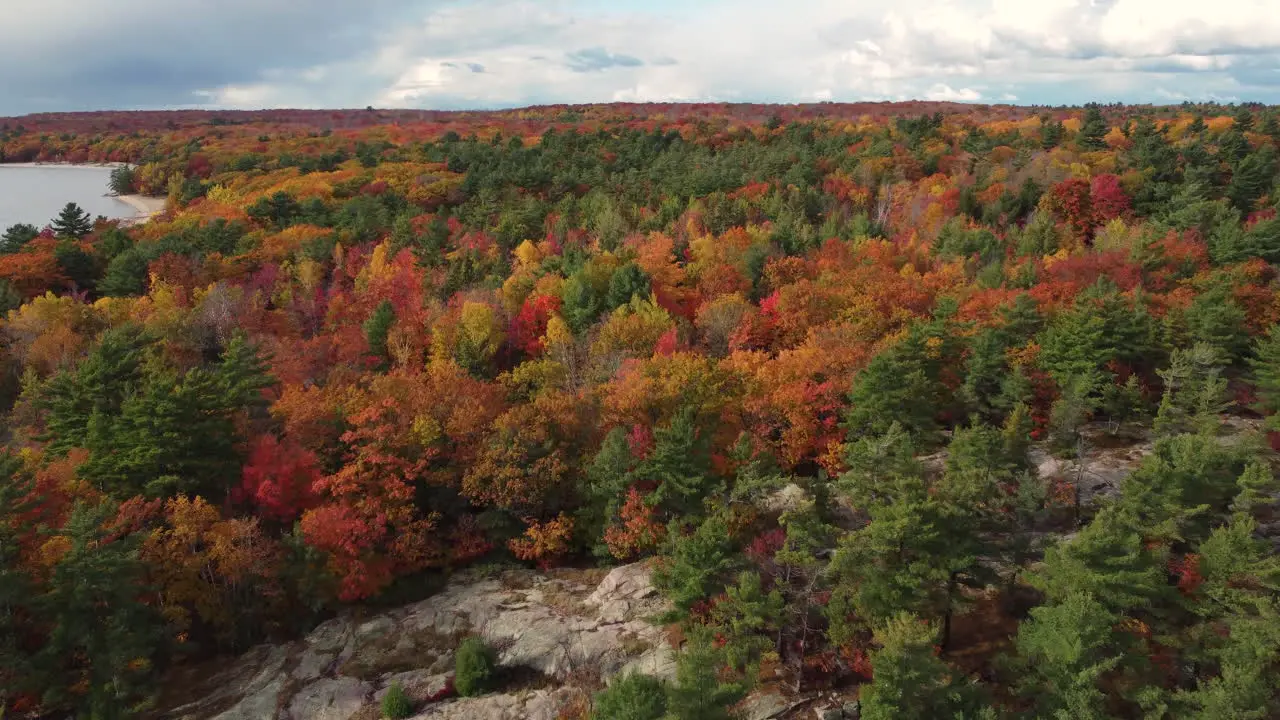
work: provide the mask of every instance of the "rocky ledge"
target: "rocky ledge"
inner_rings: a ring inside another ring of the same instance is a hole
[[[593,588],[580,573],[549,576],[522,570],[507,570],[494,577],[458,576],[442,592],[426,600],[371,617],[342,616],[323,623],[303,639],[288,644],[258,646],[183,694],[200,699],[161,710],[160,717],[191,720],[372,720],[378,717],[378,703],[392,683],[400,683],[424,719],[551,720],[574,703],[584,703],[589,690],[623,671],[674,677],[675,651],[650,618],[666,609],[643,563],[614,568]],[[499,667],[509,681],[504,692],[461,700],[452,693],[453,650],[463,636],[478,635],[496,650]]]

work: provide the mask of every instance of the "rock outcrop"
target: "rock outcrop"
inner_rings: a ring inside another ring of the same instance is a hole
[[[161,716],[186,720],[370,720],[377,717],[376,705],[392,683],[399,683],[421,711],[418,718],[475,718],[479,719],[554,718],[565,704],[584,694],[575,681],[603,682],[623,671],[673,677],[675,654],[660,629],[647,620],[666,609],[642,563],[615,568],[593,587],[580,574],[566,573],[551,577],[524,570],[508,570],[495,577],[459,576],[440,593],[420,602],[368,618],[338,617],[321,624],[304,639],[284,645],[265,645],[254,648],[222,671],[204,680],[200,700],[164,710]],[[518,685],[481,698],[450,699],[453,651],[462,637],[477,634],[496,650],[499,667]],[[560,687],[535,689],[538,683]]]

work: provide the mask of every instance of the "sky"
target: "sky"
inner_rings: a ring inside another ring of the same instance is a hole
[[[632,101],[789,102],[928,99],[983,103],[1080,104],[1088,101],[1175,104],[1187,100],[1280,102],[1280,0],[5,0],[0,22],[0,114],[108,109],[399,107],[439,109],[488,109],[543,104]]]

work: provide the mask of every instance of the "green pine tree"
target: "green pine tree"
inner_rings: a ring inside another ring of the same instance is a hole
[[[650,280],[641,268],[632,261],[616,269],[611,276],[606,301],[605,309],[610,310],[630,303],[633,298],[648,299],[650,295]]]
[[[730,458],[738,465],[729,497],[731,502],[745,503],[755,503],[784,487],[789,479],[781,473],[772,458],[767,453],[755,451],[751,436],[747,432],[742,432],[730,453]]]
[[[977,718],[990,716],[990,710],[984,707],[977,688],[936,656],[934,651],[938,628],[908,613],[898,613],[877,626],[874,637],[879,649],[872,654],[873,681],[861,690],[861,716],[866,720],[899,720],[905,718]]]
[[[389,352],[387,344],[389,332],[396,319],[394,308],[389,300],[383,300],[364,322],[363,329],[369,349],[369,353],[385,362],[389,359]]]
[[[0,278],[0,316],[7,315],[9,311],[19,308],[23,304],[24,300],[22,296],[12,285],[7,279]]]
[[[774,637],[782,617],[784,600],[780,592],[775,588],[765,593],[760,575],[754,572],[745,571],[739,574],[736,584],[725,587],[725,598],[716,605],[713,611],[713,618],[717,628],[725,638],[724,650],[726,662],[740,672],[758,665],[761,654],[775,646]]]
[[[0,254],[7,254],[17,252],[29,242],[39,236],[40,229],[31,224],[19,223],[8,227],[0,238]]]
[[[1253,211],[1258,200],[1273,191],[1277,169],[1276,149],[1270,144],[1265,144],[1245,156],[1235,167],[1226,194],[1236,208],[1246,214]]]
[[[856,507],[868,507],[877,502],[885,501],[897,481],[903,479],[917,479],[923,475],[923,468],[916,458],[916,449],[911,437],[899,423],[893,422],[883,435],[865,434],[844,445],[844,458],[847,469],[835,482]],[[905,487],[915,486],[909,483]]]
[[[1275,503],[1275,497],[1280,491],[1280,484],[1268,463],[1258,460],[1254,460],[1248,463],[1237,481],[1239,491],[1232,503],[1231,508],[1233,512],[1251,513]]]
[[[1201,601],[1194,606],[1197,613],[1206,618],[1217,619],[1231,616],[1267,618],[1278,621],[1276,602],[1280,588],[1280,558],[1271,552],[1266,542],[1256,537],[1257,522],[1243,513],[1237,513],[1225,524],[1215,528],[1204,542],[1199,545],[1197,570],[1204,581],[1198,589]]]
[[[653,494],[653,501],[677,515],[700,515],[704,499],[722,497],[725,490],[725,483],[712,473],[709,434],[698,427],[698,417],[694,407],[686,406],[677,411],[669,423],[654,433],[654,448],[637,469],[637,476],[659,483]]]
[[[727,523],[723,518],[715,515],[706,518],[691,534],[684,534],[678,522],[672,521],[668,533],[668,546],[664,560],[653,573],[653,585],[673,602],[677,613],[685,614],[696,604],[714,595],[722,588],[733,561],[733,547]]]
[[[730,720],[733,716],[729,708],[745,696],[748,687],[744,681],[726,682],[721,679],[720,670],[725,664],[724,651],[716,647],[708,629],[701,626],[694,626],[690,630],[686,643],[677,660],[677,683],[669,691],[668,710],[673,720]]]
[[[87,446],[90,419],[96,415],[111,417],[118,416],[125,399],[136,392],[143,380],[143,368],[149,349],[154,341],[137,326],[126,325],[104,331],[97,344],[75,370],[64,370],[52,377],[39,393],[35,403],[46,411],[44,440],[49,441],[49,449],[56,454],[64,453],[71,448]]]
[[[603,535],[606,528],[618,519],[618,514],[626,497],[627,490],[633,481],[636,460],[630,449],[626,431],[620,427],[616,427],[607,434],[599,450],[586,468],[581,487],[581,496],[585,499],[578,511],[576,529],[594,544],[594,551],[600,558],[610,558],[611,554],[603,541]]]
[[[1049,603],[1062,603],[1074,593],[1087,593],[1112,614],[1121,615],[1131,611],[1158,608],[1170,598],[1170,589],[1167,583],[1164,559],[1158,550],[1146,547],[1142,534],[1135,530],[1117,506],[1107,506],[1077,535],[1069,541],[1061,542],[1047,550],[1042,568],[1029,577],[1030,583],[1045,593]]]
[[[1218,350],[1227,364],[1233,364],[1246,354],[1249,348],[1249,334],[1247,329],[1245,312],[1232,297],[1232,290],[1229,285],[1221,283],[1196,296],[1183,314],[1188,339],[1193,342],[1209,344]]]
[[[50,225],[56,237],[80,239],[88,235],[93,230],[93,222],[88,213],[75,203],[71,202],[66,204],[57,217],[52,220]]]
[[[1196,433],[1158,439],[1152,451],[1133,472],[1121,482],[1119,503],[1131,517],[1137,519],[1147,537],[1190,540],[1206,537],[1217,518],[1224,516],[1239,491],[1238,479],[1245,469],[1246,447],[1223,444],[1211,435]]]
[[[1106,149],[1105,137],[1110,129],[1097,104],[1091,104],[1087,106],[1082,125],[1077,137],[1078,144],[1084,151],[1098,151]]]
[[[1087,593],[1073,591],[1058,602],[1033,609],[1030,618],[1020,624],[1016,641],[1017,653],[1018,691],[1035,705],[1035,717],[1104,720],[1111,717],[1106,708],[1107,697],[1099,683],[1102,678],[1117,667],[1122,658],[1113,635],[1117,618]]]
[[[662,720],[666,714],[668,689],[666,683],[658,678],[637,673],[631,673],[619,678],[614,679],[606,689],[596,694],[594,698],[591,716],[591,720]]]
[[[45,592],[39,599],[39,611],[50,627],[48,635],[36,658],[49,687],[45,700],[55,707],[74,702],[80,716],[112,720],[133,717],[149,696],[155,680],[152,672],[162,644],[164,625],[159,613],[143,601],[146,588],[143,564],[132,536],[109,540],[105,524],[114,516],[115,508],[107,503],[96,507],[77,503],[62,529],[49,532],[66,538],[70,546],[51,571]],[[70,694],[68,686],[82,682],[87,692],[80,696]]]
[[[1197,343],[1190,348],[1173,350],[1170,368],[1157,372],[1164,382],[1164,392],[1154,423],[1154,431],[1158,438],[1192,432],[1215,432],[1221,424],[1220,417],[1231,405],[1226,399],[1227,383],[1221,376],[1223,365],[1221,352],[1214,346],[1204,343]]]
[[[103,277],[98,284],[98,289],[102,295],[110,297],[127,297],[143,295],[147,290],[149,262],[144,252],[136,248],[130,248],[113,257],[108,263]]]
[[[851,441],[865,434],[883,435],[896,422],[927,446],[934,441],[938,430],[937,415],[942,405],[945,389],[938,379],[938,366],[926,346],[927,334],[917,328],[896,345],[876,355],[855,380],[850,397],[850,407],[846,414],[845,425]]]
[[[8,695],[34,690],[32,658],[22,645],[30,628],[29,618],[35,594],[35,584],[24,566],[19,545],[19,530],[23,528],[23,520],[33,509],[29,494],[34,484],[24,471],[18,458],[0,449],[0,668],[7,687],[0,689],[0,708],[4,707]]]
[[[1258,401],[1254,408],[1272,417],[1268,418],[1269,426],[1275,428],[1278,421],[1273,417],[1280,411],[1280,325],[1273,325],[1268,329],[1267,333],[1254,341],[1253,357],[1249,359],[1248,363],[1252,371],[1252,379],[1256,388]]]
[[[1192,608],[1205,622],[1191,637],[1200,639],[1198,646],[1189,649],[1203,660],[1196,688],[1178,692],[1173,699],[1179,716],[1206,720],[1223,717],[1261,720],[1273,717],[1280,709],[1280,687],[1273,681],[1280,664],[1280,568],[1280,561],[1264,541],[1255,538],[1256,521],[1238,512],[1227,525],[1217,527],[1199,547],[1196,567],[1203,581],[1196,590],[1197,601]]]

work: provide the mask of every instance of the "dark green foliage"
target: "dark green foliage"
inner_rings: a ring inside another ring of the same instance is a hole
[[[1270,415],[1280,412],[1280,325],[1273,325],[1265,335],[1255,340],[1253,356],[1248,362],[1252,370],[1253,381],[1256,387],[1257,399],[1256,409]],[[1268,422],[1275,423],[1274,419]]]
[[[1102,115],[1099,107],[1095,104],[1089,104],[1086,108],[1082,126],[1077,137],[1078,144],[1084,151],[1097,151],[1106,149],[1105,137],[1109,130],[1109,126]]]
[[[240,438],[235,421],[237,413],[261,406],[260,390],[274,382],[266,375],[264,362],[248,344],[238,338],[229,344],[220,362],[210,368],[195,368],[181,375],[170,370],[144,366],[149,340],[132,328],[106,332],[99,346],[76,371],[55,375],[40,399],[49,412],[46,423],[51,448],[59,452],[76,446],[90,449],[90,457],[81,470],[81,475],[109,494],[125,499],[138,493],[157,498],[177,492],[196,492],[212,499],[223,497],[238,475]]]
[[[636,461],[630,450],[625,431],[621,428],[614,428],[606,436],[594,458],[586,468],[581,494],[584,499],[584,503],[578,514],[575,526],[582,537],[595,544],[594,550],[600,557],[609,557],[608,549],[602,542],[605,527],[615,520],[625,498],[627,489],[631,483]]]
[[[31,512],[33,503],[29,495],[33,485],[32,479],[23,472],[18,458],[0,450],[0,666],[4,671],[12,692],[26,691],[33,680],[32,659],[23,647],[28,638],[29,628],[23,617],[33,610],[34,583],[22,564],[23,558],[18,542],[23,516]],[[5,694],[0,693],[0,703]]]
[[[138,556],[134,536],[108,540],[106,525],[116,509],[108,503],[97,507],[78,504],[58,534],[70,541],[69,549],[54,567],[44,595],[38,599],[39,611],[50,625],[46,642],[35,657],[42,673],[53,681],[45,700],[55,706],[71,700],[68,686],[82,679],[88,694],[75,700],[88,717],[108,719],[133,717],[139,704],[147,698],[153,678],[148,671],[162,644],[163,624],[157,611],[145,603],[144,567]]]
[[[1220,135],[1217,141],[1219,157],[1236,167],[1246,157],[1250,148],[1248,140],[1238,128],[1229,128]]]
[[[403,720],[413,715],[413,705],[399,682],[393,682],[388,689],[381,702],[381,715],[386,720]]]
[[[363,329],[370,354],[383,360],[388,358],[387,340],[389,332],[395,321],[395,314],[393,306],[389,300],[383,300],[364,322]]]
[[[904,474],[887,478],[876,488],[873,500],[862,508],[870,517],[870,524],[842,537],[830,568],[837,581],[829,614],[835,634],[847,637],[849,630],[840,628],[851,612],[866,623],[883,623],[903,611],[949,620],[961,600],[960,588],[970,579],[981,576],[977,558],[983,549],[981,509],[994,501],[994,478],[980,473],[950,472],[932,493],[922,477]]]
[[[698,426],[698,415],[692,407],[685,407],[675,414],[668,425],[657,430],[654,435],[654,449],[638,468],[638,473],[645,478],[659,483],[652,500],[678,514],[689,515],[700,515],[703,499],[723,495],[725,482],[711,471],[710,440],[708,433]]]
[[[1237,481],[1239,491],[1231,504],[1232,512],[1247,513],[1255,512],[1274,504],[1274,497],[1280,489],[1280,484],[1270,466],[1262,461],[1255,460],[1248,463]]]
[[[1231,297],[1229,288],[1221,284],[1197,296],[1183,315],[1188,338],[1191,342],[1208,344],[1217,349],[1228,364],[1233,363],[1242,357],[1248,350],[1249,336],[1245,326],[1245,313]]]
[[[39,235],[40,231],[37,227],[24,223],[19,223],[8,227],[0,238],[0,254],[17,252],[25,245]]]
[[[1254,537],[1256,526],[1253,520],[1237,514],[1228,525],[1217,528],[1200,547],[1197,566],[1204,580],[1197,595],[1203,600],[1194,606],[1196,613],[1206,619],[1207,631],[1201,634],[1203,645],[1200,649],[1208,672],[1200,672],[1196,688],[1178,691],[1173,699],[1180,716],[1208,720],[1221,717],[1262,719],[1274,717],[1280,706],[1280,690],[1274,681],[1276,669],[1280,664],[1280,589],[1280,562],[1265,544]]]
[[[686,644],[677,661],[677,683],[669,692],[668,711],[675,720],[728,720],[733,717],[728,708],[743,698],[748,688],[745,682],[725,682],[721,679],[719,670],[725,664],[723,651],[715,647],[709,632],[704,628],[693,627],[690,631]]]
[[[1265,541],[1256,536],[1257,524],[1253,519],[1238,512],[1226,523],[1215,528],[1197,549],[1199,560],[1197,569],[1203,579],[1203,584],[1200,589],[1201,601],[1195,608],[1196,613],[1207,618],[1222,618],[1234,615],[1275,619],[1272,615],[1280,588],[1280,561]]]
[[[284,191],[279,191],[268,197],[264,197],[248,207],[246,211],[250,217],[272,227],[277,230],[281,230],[294,223],[301,212],[301,207],[293,197]]]
[[[615,271],[611,277],[607,297],[607,307],[614,308],[628,304],[633,298],[638,296],[642,299],[648,299],[650,292],[650,281],[643,271],[635,263],[627,263]]]
[[[598,693],[594,696],[591,718],[595,720],[661,720],[665,715],[667,707],[667,691],[666,683],[654,677],[637,673],[631,673],[613,681],[606,689]]]
[[[724,648],[726,662],[739,671],[758,665],[761,653],[775,646],[774,637],[784,609],[784,598],[776,588],[767,592],[763,588],[759,573],[744,571],[739,576],[736,584],[728,586],[725,591],[725,598],[714,607],[714,617],[717,628],[725,638]]]
[[[1032,609],[1030,617],[1020,625],[1016,641],[1019,692],[1035,706],[1036,717],[1069,717],[1084,720],[1104,720],[1112,716],[1107,711],[1107,697],[1099,681],[1115,668],[1121,660],[1112,628],[1118,619],[1086,593],[1071,593],[1056,603]]]
[[[0,279],[0,317],[6,314],[11,310],[16,309],[21,306],[24,300],[22,296],[12,286],[6,279]]]
[[[110,297],[124,297],[143,295],[147,288],[149,261],[144,252],[136,248],[130,248],[115,256],[108,264],[98,287],[101,294]]]
[[[134,394],[125,399],[115,417],[99,413],[89,416],[86,445],[92,456],[81,468],[81,475],[104,491],[124,499],[138,493],[154,498],[182,492],[197,492],[213,497],[225,496],[239,459],[235,451],[234,427],[225,412],[220,387],[211,373],[196,369],[180,379],[169,373],[158,374],[147,378]]]
[[[1063,239],[1062,233],[1051,214],[1046,212],[1036,211],[1018,236],[1016,248],[1017,255],[1021,257],[1038,257],[1052,254],[1057,252]]]
[[[45,423],[50,450],[56,453],[64,453],[71,448],[87,446],[90,418],[95,415],[117,416],[124,399],[136,390],[142,379],[145,353],[153,341],[136,326],[124,326],[104,332],[98,344],[74,371],[64,371],[52,377],[37,401],[47,412]]]
[[[1038,336],[1041,348],[1039,364],[1062,387],[1072,378],[1085,378],[1097,390],[1115,375],[1108,368],[1109,363],[1117,361],[1135,369],[1156,367],[1163,354],[1158,338],[1157,325],[1141,302],[1132,302],[1120,295],[1115,285],[1104,278],[1078,297],[1072,310],[1058,314]]]
[[[593,323],[604,309],[605,299],[596,284],[585,272],[579,271],[568,278],[565,282],[562,293],[562,314],[575,333],[580,333]]]
[[[1239,491],[1238,479],[1245,468],[1243,449],[1224,445],[1211,435],[1201,433],[1174,436],[1158,440],[1152,452],[1132,474],[1125,478],[1121,485],[1122,505],[1140,521],[1146,533],[1153,536],[1201,539],[1206,536],[1215,517],[1223,515]]]
[[[1232,117],[1233,122],[1232,126],[1242,132],[1248,132],[1252,130],[1254,126],[1254,116],[1247,106],[1241,105],[1236,111]]]
[[[382,235],[385,229],[393,223],[395,217],[404,211],[406,204],[402,197],[388,190],[378,195],[357,195],[345,201],[339,209],[333,219],[334,226],[338,229],[343,237],[357,243],[373,241]]]
[[[56,218],[52,220],[51,227],[56,237],[80,239],[88,235],[93,230],[93,222],[88,213],[75,203],[67,203]]]
[[[1042,148],[1048,150],[1060,145],[1066,134],[1065,126],[1061,122],[1046,118],[1042,118],[1042,122],[1040,128],[1040,144]]]
[[[1099,383],[1096,377],[1078,375],[1069,377],[1060,383],[1061,391],[1060,397],[1053,403],[1049,420],[1049,436],[1050,446],[1061,455],[1078,455],[1081,450],[1082,436],[1080,431],[1099,404],[1093,395]],[[1077,487],[1077,504],[1079,491]]]
[[[454,686],[460,696],[467,697],[478,696],[491,689],[495,671],[495,660],[493,652],[480,637],[471,636],[464,639],[455,652],[455,667]]]
[[[780,472],[773,457],[766,452],[756,452],[749,433],[743,432],[731,451],[730,457],[738,465],[729,495],[730,502],[747,502],[756,503],[785,486],[788,478]]]
[[[71,282],[76,290],[92,290],[99,275],[99,268],[94,257],[71,241],[62,241],[57,244],[54,251],[54,255],[60,270]]]
[[[1196,431],[1214,433],[1221,424],[1220,415],[1229,408],[1230,403],[1226,401],[1227,383],[1221,376],[1223,357],[1217,347],[1204,343],[1198,343],[1188,349],[1175,349],[1171,356],[1171,366],[1159,373],[1164,385],[1164,393],[1154,423],[1153,430],[1157,436],[1169,436]]]
[[[903,718],[967,718],[994,717],[994,713],[985,712],[977,688],[933,654],[937,628],[909,614],[896,614],[877,627],[874,637],[880,648],[872,654],[873,681],[862,689],[860,700],[863,719],[869,720],[899,720]]]
[[[136,179],[136,169],[132,166],[124,165],[111,170],[108,182],[108,186],[111,192],[117,195],[127,195],[133,192]]]
[[[1165,559],[1160,549],[1147,547],[1141,534],[1121,509],[1115,506],[1107,506],[1073,539],[1057,544],[1046,551],[1043,568],[1030,577],[1031,583],[1044,592],[1049,603],[1061,603],[1075,593],[1087,593],[1110,613],[1120,615],[1135,611],[1159,608],[1171,598],[1173,590],[1167,584],[1165,574]]]
[[[314,197],[308,199],[300,204],[296,220],[300,224],[307,224],[322,227],[329,227],[333,225],[332,213],[322,199]]]
[[[94,247],[95,255],[108,262],[129,249],[135,247],[135,243],[131,236],[125,230],[118,226],[113,226],[106,229],[100,234]]]
[[[899,343],[874,357],[866,369],[856,377],[850,397],[850,406],[845,419],[850,438],[855,439],[862,434],[884,434],[895,421],[925,444],[932,442],[938,429],[936,414],[945,401],[945,387],[938,381],[939,363],[926,346],[929,337],[925,330],[916,327]]]
[[[1043,320],[1032,298],[1023,294],[1001,311],[1001,326],[982,329],[970,339],[964,370],[963,382],[957,393],[969,414],[975,414],[987,422],[998,423],[1017,405],[1027,401],[1029,392],[1020,368],[1009,368],[1008,352],[1011,348],[1025,344],[1043,325]]]
[[[733,546],[728,526],[724,519],[714,515],[707,518],[690,533],[685,534],[677,521],[672,521],[668,534],[666,556],[653,573],[653,585],[670,599],[678,613],[686,613],[697,603],[715,594],[723,585],[734,560],[732,556]]]
[[[844,445],[845,461],[848,470],[837,479],[837,484],[857,507],[869,507],[872,503],[895,497],[897,492],[893,488],[914,489],[913,481],[899,486],[901,480],[911,481],[923,474],[923,469],[915,457],[916,448],[911,436],[899,423],[893,423],[883,435],[864,435]]]
[[[976,257],[979,262],[989,262],[1002,253],[1004,249],[998,238],[991,231],[984,228],[966,228],[960,219],[956,218],[944,225],[933,246],[935,254],[945,257],[957,257],[961,258]]]
[[[1253,212],[1257,200],[1271,193],[1273,188],[1277,171],[1277,160],[1275,148],[1268,144],[1246,155],[1238,164],[1233,172],[1230,184],[1227,189],[1227,196],[1236,208],[1245,213]]]

